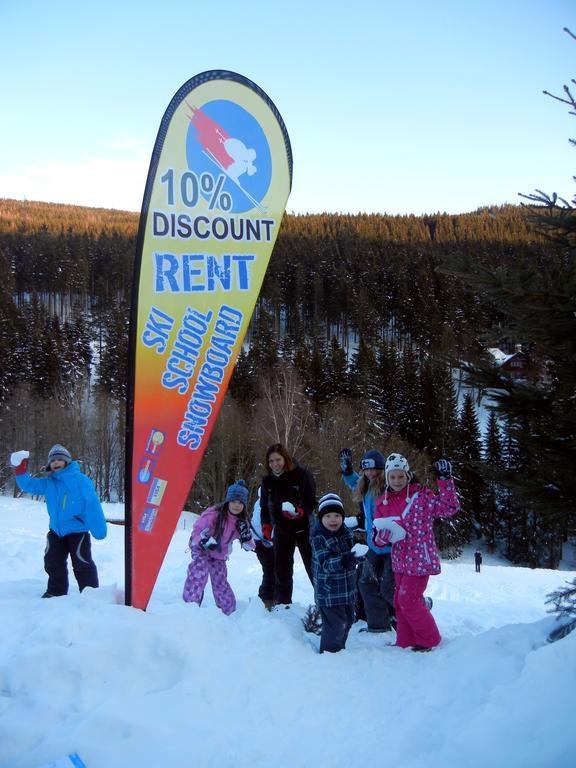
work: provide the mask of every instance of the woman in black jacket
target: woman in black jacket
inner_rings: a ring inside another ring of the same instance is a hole
[[[260,494],[262,530],[263,536],[274,543],[275,584],[274,604],[287,604],[292,603],[294,551],[298,548],[311,583],[313,582],[312,571],[312,556],[309,536],[311,519],[315,503],[315,485],[313,477],[309,471],[295,463],[286,450],[279,442],[269,447],[266,454],[266,465],[269,473],[263,477]]]

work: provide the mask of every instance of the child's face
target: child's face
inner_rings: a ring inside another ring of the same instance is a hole
[[[52,472],[55,472],[65,467],[66,466],[66,462],[60,459],[55,459],[50,462],[50,463],[49,467]]]
[[[343,519],[342,515],[337,512],[330,512],[325,514],[322,518],[322,523],[328,530],[332,532],[336,531],[340,529],[343,523]]]
[[[408,477],[406,473],[402,470],[398,469],[393,469],[388,474],[388,484],[393,491],[399,491],[406,487],[408,481]]]
[[[244,504],[239,501],[236,500],[228,502],[228,508],[231,513],[236,516],[240,515],[244,509]]]
[[[375,468],[371,468],[369,469],[364,469],[363,471],[366,478],[370,481],[371,481],[378,476],[379,470]]]

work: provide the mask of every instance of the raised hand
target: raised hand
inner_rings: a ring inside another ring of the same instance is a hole
[[[343,475],[347,476],[353,473],[352,456],[352,451],[348,448],[344,448],[339,452],[338,456],[340,463],[341,470]]]
[[[433,469],[435,473],[438,478],[446,479],[452,477],[452,466],[449,460],[444,459],[440,459],[433,464]]]
[[[25,474],[28,470],[29,452],[24,450],[19,451],[11,453],[10,462],[12,467],[15,475],[20,475]]]

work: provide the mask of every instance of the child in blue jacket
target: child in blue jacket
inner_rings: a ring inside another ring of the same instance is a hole
[[[90,532],[97,539],[104,539],[107,534],[107,526],[103,511],[91,480],[81,472],[78,464],[64,446],[56,444],[49,451],[46,469],[48,476],[44,478],[33,478],[28,471],[28,451],[19,451],[10,455],[17,485],[24,491],[34,495],[44,495],[49,516],[49,529],[43,565],[48,575],[47,591],[41,596],[46,598],[68,594],[68,572],[67,561],[70,554],[73,569],[80,591],[88,587],[99,587],[97,568],[92,558]]]
[[[352,532],[344,525],[344,506],[338,494],[328,493],[320,499],[317,513],[318,521],[311,536],[313,579],[316,604],[321,614],[322,624],[320,651],[337,652],[344,649],[349,631],[354,621],[354,610],[356,599],[356,565],[367,549],[366,545],[354,544]]]
[[[394,575],[392,569],[391,545],[377,546],[372,538],[372,525],[377,501],[384,493],[386,487],[385,470],[385,458],[379,450],[370,450],[365,453],[360,464],[361,470],[360,474],[353,470],[351,450],[345,447],[339,454],[339,458],[343,480],[354,493],[354,499],[362,503],[364,514],[364,522],[369,550],[363,565],[358,585],[362,598],[367,621],[367,631],[371,633],[384,633],[395,627],[394,590]]]

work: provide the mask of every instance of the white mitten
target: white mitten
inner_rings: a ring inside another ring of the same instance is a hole
[[[390,536],[385,538],[386,542],[394,544],[402,540],[407,536],[406,531],[403,526],[398,523],[396,519],[390,517],[386,518],[378,518],[373,524],[375,528],[381,532],[389,532]]]
[[[352,554],[357,558],[363,558],[368,553],[369,548],[366,544],[356,543],[351,549]]]
[[[10,457],[10,462],[12,467],[17,467],[21,464],[24,459],[28,459],[30,455],[29,451],[24,450],[20,450],[12,453]]]
[[[349,529],[354,529],[358,527],[358,520],[356,516],[345,517],[344,522],[345,526]]]

